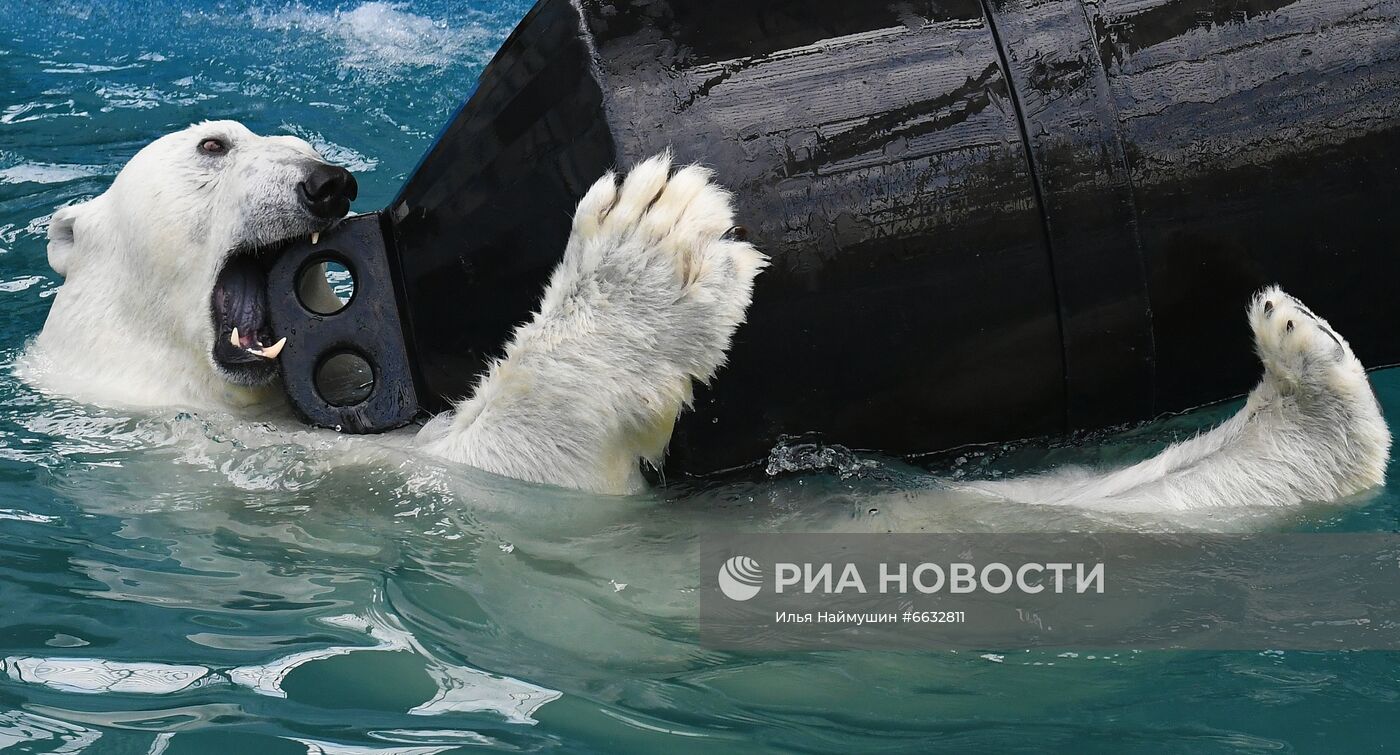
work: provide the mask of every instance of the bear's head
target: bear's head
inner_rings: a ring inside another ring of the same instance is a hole
[[[58,209],[49,226],[48,262],[65,280],[31,355],[42,384],[92,400],[149,405],[222,402],[243,405],[264,400],[277,374],[276,358],[282,343],[269,325],[265,287],[268,262],[286,242],[325,230],[346,214],[357,192],[355,179],[345,169],[327,164],[309,143],[291,136],[260,136],[234,121],[210,121],[162,137],[137,152],[105,193],[87,202]]]

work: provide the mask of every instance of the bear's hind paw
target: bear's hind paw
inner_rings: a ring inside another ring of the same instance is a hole
[[[1277,286],[1270,286],[1257,293],[1250,306],[1249,319],[1254,335],[1255,347],[1267,374],[1289,390],[1312,389],[1335,391],[1339,386],[1338,381],[1365,381],[1364,370],[1347,343],[1325,320],[1315,314],[1300,301]]]

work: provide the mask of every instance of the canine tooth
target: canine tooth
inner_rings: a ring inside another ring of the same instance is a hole
[[[310,241],[312,245],[316,245],[319,240],[319,232],[313,232],[310,237]]]
[[[237,327],[233,327],[230,337],[230,342],[234,347],[241,348],[240,336]]]
[[[274,359],[280,354],[288,338],[284,337],[278,341],[262,350],[259,355],[269,359]]]

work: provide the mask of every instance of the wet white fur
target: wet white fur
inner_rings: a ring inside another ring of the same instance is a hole
[[[1265,374],[1238,413],[1210,431],[1173,445],[1151,459],[1116,471],[1064,470],[1027,478],[973,483],[969,488],[1019,502],[1130,512],[1162,512],[1229,507],[1240,508],[1336,500],[1382,484],[1392,439],[1364,370],[1345,340],[1317,315],[1275,286],[1259,292],[1248,307],[1248,318]]]
[[[533,320],[520,328],[471,397],[427,425],[416,439],[427,452],[511,477],[604,493],[634,493],[644,486],[639,460],[659,465],[675,419],[691,396],[692,380],[708,380],[723,363],[731,336],[746,314],[754,278],[766,261],[750,244],[724,237],[733,224],[730,197],[710,181],[710,172],[692,165],[673,172],[669,154],[639,164],[620,186],[612,173],[599,180],[580,202],[567,248]],[[132,159],[105,193],[89,202],[60,209],[50,225],[49,262],[65,279],[41,333],[20,360],[20,375],[41,389],[98,404],[139,407],[181,406],[263,416],[288,410],[279,384],[248,388],[224,381],[212,359],[211,289],[229,250],[308,234],[325,226],[302,211],[295,190],[319,155],[299,138],[257,136],[233,121],[201,123],[153,142]],[[213,135],[231,144],[226,157],[200,155],[197,145]]]

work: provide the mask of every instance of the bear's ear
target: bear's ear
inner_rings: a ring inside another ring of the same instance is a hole
[[[78,222],[86,212],[90,203],[85,202],[58,209],[53,215],[48,226],[48,244],[47,253],[48,261],[52,269],[61,276],[67,277],[76,238]]]

